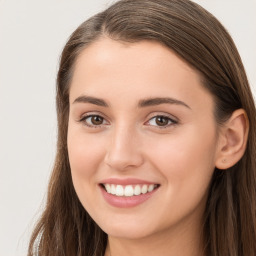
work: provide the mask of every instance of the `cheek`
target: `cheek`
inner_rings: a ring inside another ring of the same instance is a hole
[[[210,130],[191,127],[193,128],[186,130],[186,133],[181,131],[183,135],[178,134],[174,134],[168,137],[159,139],[157,144],[148,147],[149,149],[154,148],[154,151],[150,151],[152,162],[157,170],[165,177],[165,181],[169,186],[170,193],[175,193],[175,195],[181,199],[184,199],[185,194],[190,195],[195,194],[195,198],[201,197],[206,192],[212,176],[214,169],[215,150],[216,138],[214,129]]]
[[[68,133],[68,149],[69,159],[71,170],[72,179],[75,191],[80,201],[86,210],[94,216],[95,204],[95,192],[98,187],[97,172],[104,156],[104,150],[103,141],[98,138],[95,138],[95,136],[91,136],[80,131],[74,129],[70,129]]]
[[[96,162],[97,164],[97,159],[100,158],[104,151],[99,149],[104,148],[100,145],[101,141],[94,136],[89,136],[84,133],[81,132],[71,128],[68,133],[68,151],[71,168],[71,170],[73,166],[76,171],[76,169],[91,170],[90,166],[95,164]]]
[[[94,136],[87,135],[78,131],[70,129],[68,133],[68,151],[72,177],[74,185],[76,190],[80,187],[84,186],[84,190],[90,187],[87,185],[94,186],[96,183],[96,170],[99,169],[99,165],[102,164],[102,160],[105,154],[104,149],[103,141],[98,138]]]

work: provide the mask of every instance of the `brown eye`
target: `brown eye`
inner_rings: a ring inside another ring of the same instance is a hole
[[[156,116],[150,119],[148,122],[149,125],[163,128],[167,127],[171,125],[177,124],[177,121],[174,120],[167,116],[163,116],[159,115],[160,116]]]
[[[103,118],[99,116],[92,116],[91,119],[91,123],[94,125],[101,125],[103,122]]]
[[[94,127],[102,125],[105,125],[107,123],[105,119],[102,117],[98,115],[91,115],[83,117],[80,121],[84,123],[86,125],[90,127]]]
[[[164,126],[168,125],[169,121],[169,118],[162,116],[157,116],[155,121],[158,126]]]

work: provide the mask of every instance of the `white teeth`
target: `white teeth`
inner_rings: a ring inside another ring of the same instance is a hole
[[[147,185],[148,184],[138,185],[125,185],[127,186],[112,184],[103,184],[107,192],[107,193],[112,194],[117,196],[121,196],[130,197],[135,195],[136,196],[141,194],[145,194],[154,190],[154,189],[158,186],[153,184]]]
[[[105,187],[108,193],[111,193],[111,188],[110,184],[106,184],[106,186]]]
[[[141,187],[138,185],[136,185],[134,191],[134,195],[140,195],[141,193]]]
[[[143,194],[147,193],[148,187],[147,185],[143,185],[141,191]]]
[[[115,185],[112,184],[111,186],[111,190],[110,193],[114,195],[116,194],[116,189]]]
[[[119,196],[123,196],[124,194],[124,190],[122,186],[121,185],[117,185],[116,188],[116,195]]]
[[[129,185],[125,187],[124,194],[126,196],[133,196],[133,187],[130,185]]]
[[[154,187],[154,185],[152,183],[150,186],[149,184],[148,191],[149,192],[153,191]]]

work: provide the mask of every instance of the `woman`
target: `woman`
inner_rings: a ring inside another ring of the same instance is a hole
[[[250,256],[255,254],[256,190],[256,132],[255,125],[256,110],[241,59],[231,38],[221,24],[208,12],[196,4],[187,0],[122,0],[83,23],[71,36],[62,53],[57,83],[58,144],[56,160],[48,190],[48,198],[45,210],[32,236],[28,255],[168,255],[211,255]]]

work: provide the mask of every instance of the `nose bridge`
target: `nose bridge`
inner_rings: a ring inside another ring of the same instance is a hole
[[[137,167],[141,165],[143,161],[143,158],[140,149],[138,134],[135,127],[130,127],[124,124],[123,125],[119,124],[111,132],[111,137],[110,142],[107,149],[106,156],[106,163],[112,168],[119,170],[124,170],[130,167]]]

